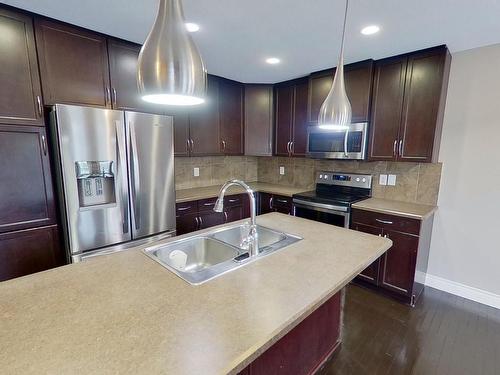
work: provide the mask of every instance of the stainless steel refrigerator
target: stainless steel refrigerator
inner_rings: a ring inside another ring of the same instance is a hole
[[[175,198],[173,142],[173,122],[172,117],[131,112],[66,105],[55,105],[51,112],[51,133],[53,140],[61,212],[64,231],[65,244],[71,261],[76,262],[89,257],[112,252],[175,234]]]

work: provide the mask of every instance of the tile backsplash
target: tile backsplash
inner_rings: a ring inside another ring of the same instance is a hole
[[[305,158],[266,157],[224,156],[215,157],[175,157],[175,166],[176,189],[182,189],[215,185],[220,185],[232,178],[238,178],[248,182],[258,181],[307,189],[313,189],[316,172],[321,170],[343,172],[366,173],[374,175],[373,192],[374,197],[403,201],[430,204],[436,204],[438,197],[442,163],[409,163],[318,160]],[[379,184],[379,174],[393,174],[397,176],[396,186],[385,186]],[[199,167],[200,177],[194,177],[193,172],[194,167]],[[280,167],[284,167],[284,175],[279,174]]]
[[[213,157],[175,157],[175,183],[176,189],[182,189],[207,186],[216,185],[221,185],[230,179],[237,178],[249,182],[253,182],[257,181],[257,157],[233,156],[215,156]],[[199,177],[194,177],[193,168],[199,168]]]
[[[258,182],[264,182],[313,189],[315,176],[317,171],[328,171],[362,173],[372,174],[374,178],[373,191],[374,197],[403,201],[436,205],[438,197],[442,163],[420,163],[347,161],[325,160],[317,160],[306,158],[258,157]],[[379,184],[379,174],[393,174],[397,177],[395,186],[385,186]],[[279,175],[279,169],[282,165],[285,169],[285,175]]]

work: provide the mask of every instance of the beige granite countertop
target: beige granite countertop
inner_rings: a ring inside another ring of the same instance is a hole
[[[13,374],[219,374],[238,372],[344,286],[357,274],[391,246],[391,240],[277,213],[258,216],[258,224],[302,236],[303,240],[234,271],[199,286],[191,286],[148,257],[138,248],[0,283],[0,367],[2,375]]]
[[[353,204],[352,207],[369,211],[384,213],[399,216],[423,220],[429,217],[437,210],[437,206],[413,203],[405,202],[376,198],[370,198]]]
[[[176,190],[176,201],[177,203],[195,200],[210,198],[217,196],[222,185],[214,185],[216,186],[211,186],[178,190]],[[304,191],[308,189],[291,187],[274,184],[255,182],[247,183],[254,191],[272,193],[290,197],[294,194]],[[230,187],[227,194],[238,194],[244,192],[240,187]]]

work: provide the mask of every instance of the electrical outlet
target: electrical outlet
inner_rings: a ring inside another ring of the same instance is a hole
[[[389,174],[388,177],[388,185],[393,186],[397,185],[396,184],[396,177],[398,176],[391,174]]]
[[[199,177],[200,175],[200,168],[198,167],[194,167],[193,170],[193,176],[195,177]]]
[[[280,166],[279,169],[279,174],[281,175],[285,175],[285,168],[284,166]]]
[[[387,181],[388,177],[386,174],[380,174],[379,181],[379,185],[387,185]]]

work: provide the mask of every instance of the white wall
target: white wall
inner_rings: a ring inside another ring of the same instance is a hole
[[[452,56],[452,60],[440,155],[443,166],[438,206],[439,210],[435,218],[431,248],[427,281],[428,285],[451,289],[457,288],[467,295],[467,287],[472,294],[484,291],[492,293],[489,304],[496,305],[500,304],[500,44],[456,53]]]

